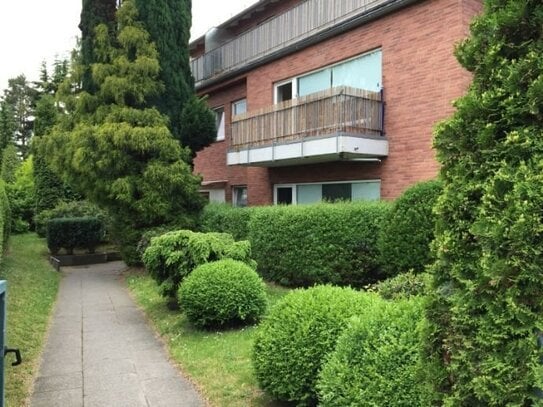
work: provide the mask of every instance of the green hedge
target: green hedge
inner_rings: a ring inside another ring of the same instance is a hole
[[[425,181],[414,185],[406,190],[393,204],[391,210],[385,219],[379,234],[378,245],[382,270],[386,274],[390,276],[411,270],[418,272],[424,271],[426,265],[430,264],[433,258],[431,254],[430,245],[433,239],[436,219],[432,210],[442,189],[441,183],[437,181]]]
[[[431,386],[421,380],[421,329],[423,318],[423,302],[419,298],[415,300],[379,304],[361,316],[353,319],[338,340],[336,348],[324,365],[317,384],[320,405],[324,407],[367,406],[431,406]]]
[[[197,267],[202,264],[227,258],[241,261],[256,269],[256,264],[251,258],[251,244],[247,241],[235,242],[231,235],[224,233],[202,233],[185,230],[181,230],[166,233],[160,236],[152,238],[150,244],[143,254],[143,263],[150,274],[159,284],[162,295],[171,299],[175,299],[181,281]]]
[[[374,304],[384,301],[374,294],[358,292],[352,289],[328,286],[319,286],[308,289],[298,289],[286,295],[270,312],[261,325],[255,336],[255,342],[253,354],[253,363],[257,380],[262,388],[277,399],[295,402],[299,405],[313,405],[316,400],[316,384],[319,371],[328,354],[333,351],[338,338],[352,316],[361,315],[374,308]]]
[[[178,294],[180,306],[190,322],[198,328],[219,328],[249,324],[258,321],[265,312],[267,305],[267,299],[263,281],[254,269],[242,262],[230,259],[219,260],[219,261],[202,264],[189,274],[181,284]]]
[[[3,252],[7,247],[7,246],[11,232],[11,212],[9,200],[6,192],[5,183],[0,180],[0,229],[2,237],[0,248],[0,260]]]
[[[49,220],[57,218],[69,218],[92,217],[100,219],[106,226],[109,222],[106,213],[95,205],[85,200],[79,200],[81,201],[60,202],[52,209],[42,211],[34,217],[34,222],[37,234],[41,237],[46,237],[47,225]]]
[[[355,202],[344,203],[291,206],[278,206],[253,208],[249,223],[249,239],[252,245],[254,256],[259,266],[259,272],[268,280],[291,286],[309,286],[322,283],[329,283],[356,286],[360,287],[373,282],[379,278],[378,252],[376,242],[379,231],[384,219],[389,212],[390,204],[382,202]]]
[[[78,218],[61,218],[51,219],[47,224],[47,245],[52,254],[57,254],[61,248],[65,248],[68,254],[72,254],[75,248],[85,249],[92,254],[95,249],[100,243],[104,236],[104,225],[102,221],[95,217],[80,217]]]
[[[203,208],[200,220],[200,227],[203,232],[214,232],[229,233],[237,240],[247,240],[249,236],[249,223],[251,212],[256,208],[243,208],[233,207],[227,204],[220,204],[210,203]]]

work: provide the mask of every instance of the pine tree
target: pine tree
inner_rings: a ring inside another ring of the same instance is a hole
[[[14,142],[22,158],[26,158],[29,152],[30,142],[33,132],[33,114],[34,104],[36,99],[37,91],[31,87],[23,74],[8,80],[8,87],[4,92],[3,101],[9,105],[13,113],[13,118],[15,123]]]
[[[158,80],[159,66],[157,51],[148,34],[137,20],[137,12],[133,0],[124,0],[117,13],[118,36],[113,44],[105,25],[98,26],[94,55],[100,55],[100,62],[93,64],[92,69],[96,91],[94,95],[82,91],[75,99],[76,106],[71,118],[61,121],[45,139],[47,155],[54,169],[85,194],[87,198],[108,210],[114,218],[117,234],[125,260],[131,263],[137,260],[135,249],[143,229],[167,223],[185,224],[189,223],[202,207],[203,202],[198,192],[200,179],[192,175],[188,162],[190,151],[181,148],[168,129],[166,118],[153,108],[145,108],[147,96],[158,94],[163,88]]]
[[[457,113],[437,128],[435,144],[442,167],[440,174],[444,184],[444,191],[437,204],[438,220],[435,245],[438,258],[433,268],[435,281],[428,308],[428,350],[433,369],[429,369],[445,406],[527,406],[537,404],[534,388],[542,388],[541,353],[535,336],[543,330],[543,10],[541,0],[486,0],[484,12],[472,25],[470,38],[457,48],[457,57],[461,64],[473,74],[473,82],[467,95],[456,102]]]
[[[0,102],[0,152],[15,138],[16,125],[13,111],[10,105],[6,101],[2,100]]]
[[[190,39],[191,15],[191,0],[136,0],[136,5],[139,11],[141,20],[157,47],[160,65],[160,79],[165,85],[162,92],[149,99],[149,105],[155,107],[169,118],[169,127],[173,135],[182,145],[190,148],[192,155],[214,141],[216,136],[215,119],[213,115],[204,105],[195,103],[193,98],[194,92],[194,80],[190,69],[188,44]],[[189,126],[183,123],[183,115],[197,118],[203,124],[199,127]]]
[[[79,26],[81,33],[81,61],[83,66],[82,87],[85,91],[92,93],[97,89],[92,78],[91,65],[98,61],[98,56],[94,53],[95,29],[100,24],[105,24],[111,36],[114,36],[115,26],[115,16],[117,0],[82,0],[82,7],[81,20]]]

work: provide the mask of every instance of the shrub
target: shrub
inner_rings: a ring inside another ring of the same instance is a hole
[[[5,186],[4,182],[0,180],[0,230],[2,233],[2,243],[0,246],[0,259],[2,253],[6,248],[10,236],[11,228],[11,212],[8,198],[6,193]]]
[[[257,322],[266,310],[267,300],[263,282],[254,269],[242,262],[230,259],[219,260],[198,266],[181,284],[178,294],[179,302],[189,321],[198,328],[208,328],[230,326]]]
[[[227,204],[222,204],[210,203],[204,207],[200,219],[200,227],[203,232],[213,232],[228,233],[232,235],[235,240],[244,240],[248,239],[249,233],[249,225],[250,215],[253,210],[257,210],[260,208],[251,208],[233,207]]]
[[[268,280],[291,286],[309,286],[320,283],[329,283],[345,285],[363,286],[378,279],[378,253],[376,245],[376,238],[384,218],[388,212],[389,205],[382,202],[355,202],[344,203],[291,206],[277,206],[252,209],[249,225],[250,240],[255,258],[259,266],[259,272]]]
[[[141,260],[140,261],[143,265],[143,255],[151,243],[151,239],[179,229],[178,227],[172,226],[160,226],[153,228],[151,228],[142,233],[141,237],[139,241],[136,249],[139,256]]]
[[[424,295],[428,293],[431,285],[431,275],[427,273],[422,273],[416,274],[412,272],[406,272],[380,282],[370,288],[371,291],[376,291],[379,295],[385,299],[392,300],[414,296]]]
[[[258,382],[263,389],[280,400],[294,401],[301,405],[312,404],[316,399],[316,380],[322,364],[330,352],[334,350],[337,339],[347,324],[350,317],[354,315],[363,314],[369,309],[373,308],[375,303],[382,301],[377,295],[370,293],[361,293],[349,288],[326,286],[318,286],[310,289],[298,289],[286,295],[270,312],[255,335],[255,342],[253,354],[253,364]]]
[[[383,272],[390,276],[410,270],[421,272],[432,260],[430,245],[434,237],[435,217],[432,210],[442,189],[440,181],[427,181],[416,184],[405,191],[393,204],[390,212],[385,218],[379,234],[378,244],[380,261]]]
[[[223,233],[200,233],[187,230],[181,230],[167,233],[151,239],[151,243],[144,253],[143,258],[144,264],[150,274],[160,286],[162,295],[166,297],[175,298],[180,283],[193,269],[202,264],[227,258],[241,261],[256,269],[256,264],[251,258],[251,247],[248,241],[235,242],[231,235]]]
[[[47,225],[48,221],[54,218],[67,218],[90,217],[95,217],[101,220],[107,228],[109,221],[106,213],[95,205],[85,200],[80,201],[60,202],[52,209],[43,211],[35,216],[34,220],[36,231],[40,237],[45,237]]]
[[[63,218],[51,219],[47,225],[47,244],[52,254],[57,254],[60,248],[65,248],[69,254],[73,254],[73,249],[78,248],[86,249],[91,253],[95,251],[96,246],[101,242],[104,234],[104,225],[100,219],[92,217],[82,217],[78,218]]]
[[[11,213],[11,229],[13,233],[26,233],[31,227],[34,214],[35,191],[34,186],[32,157],[29,157],[16,169],[13,182],[6,185],[6,191],[10,203]]]
[[[365,406],[431,406],[429,386],[420,380],[421,356],[420,347],[420,331],[423,315],[422,302],[418,299],[414,301],[403,301],[378,305],[360,317],[354,317],[337,342],[337,346],[322,368],[317,385],[320,405],[324,407]]]

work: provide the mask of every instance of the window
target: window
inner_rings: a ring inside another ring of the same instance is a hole
[[[247,101],[246,99],[242,99],[232,103],[232,116],[238,115],[246,112],[247,110]]]
[[[225,120],[224,107],[218,107],[220,108],[215,108],[214,110],[216,117],[216,124],[217,134],[216,139],[217,141],[224,140],[225,138]]]
[[[247,187],[245,186],[235,186],[237,187],[233,187],[233,206],[238,207],[246,207],[248,199],[247,198]]]
[[[351,59],[323,68],[305,75],[290,79],[276,84],[275,89],[274,101],[276,103],[307,95],[328,89],[332,87],[345,86],[374,91],[380,91],[382,82],[382,54],[381,50],[376,50]]]
[[[274,204],[309,204],[319,202],[323,200],[331,201],[350,200],[380,200],[380,180],[369,180],[367,181],[328,182],[322,183],[292,184],[280,184],[274,186]]]
[[[297,82],[296,79],[290,79],[287,81],[281,82],[275,85],[274,98],[274,103],[279,103],[285,101],[290,100],[297,97],[297,91],[296,86]]]

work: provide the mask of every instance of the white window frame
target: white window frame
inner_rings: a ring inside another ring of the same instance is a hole
[[[274,104],[281,103],[279,102],[278,101],[278,88],[286,84],[291,83],[292,85],[292,99],[296,99],[297,97],[297,89],[298,77],[294,77],[292,78],[274,83]]]
[[[235,117],[236,115],[245,113],[248,111],[247,98],[243,98],[232,102],[231,105],[231,113],[232,117]],[[237,106],[242,102],[246,103],[245,104],[245,112],[239,113],[236,112],[236,110]]]
[[[217,127],[216,140],[214,141],[221,141],[225,140],[225,133],[226,125],[225,121],[226,119],[225,110],[224,106],[217,106],[211,109],[218,115],[218,111],[222,109],[222,114],[221,118]]]
[[[297,187],[303,185],[315,185],[338,184],[348,184],[371,183],[379,183],[381,186],[381,179],[368,179],[364,180],[359,180],[337,181],[327,181],[319,182],[299,183],[277,184],[274,184],[273,188],[274,194],[274,205],[277,205],[278,195],[278,188],[292,188],[292,205],[297,205]]]
[[[301,185],[299,184],[274,184],[274,204],[277,205],[278,203],[278,188],[291,188],[292,192],[292,205],[296,205],[297,203],[297,191],[296,189],[297,185]]]
[[[371,54],[377,52],[382,52],[382,48],[379,47],[363,53],[337,62],[329,65],[323,66],[318,68],[290,78],[288,79],[277,82],[274,83],[274,104],[278,104],[278,97],[277,88],[292,81],[292,99],[296,99],[298,96],[298,80],[303,77],[310,75],[325,69],[331,69],[334,67]],[[383,88],[382,83],[380,85],[381,89]]]

